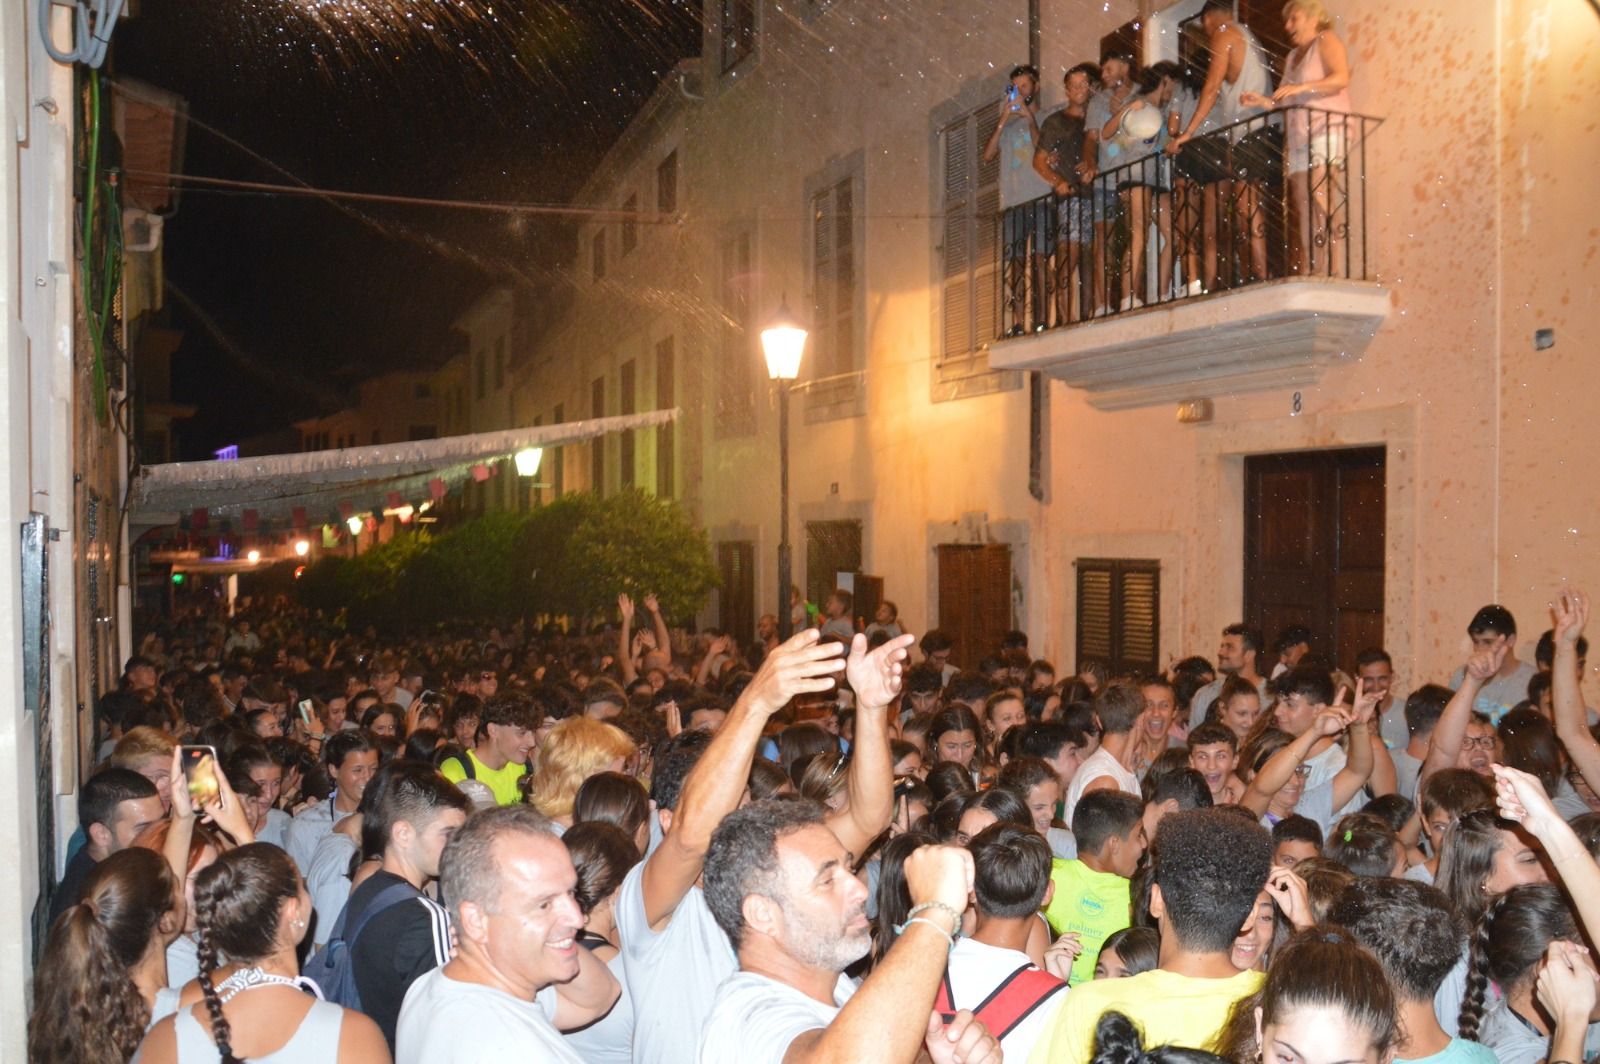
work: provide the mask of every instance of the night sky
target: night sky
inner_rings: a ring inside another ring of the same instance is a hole
[[[183,170],[196,175],[290,185],[283,170],[313,186],[366,192],[507,202],[564,202],[674,63],[699,50],[699,0],[142,0],[137,15],[118,26],[107,71],[178,92],[191,106]],[[205,458],[216,446],[342,405],[355,381],[391,368],[435,366],[449,353],[449,322],[488,285],[513,282],[544,291],[563,283],[573,224],[433,207],[378,205],[185,187],[177,214],[165,227],[170,323],[186,333],[174,365],[174,399],[200,405],[200,416],[180,426],[183,458]]]

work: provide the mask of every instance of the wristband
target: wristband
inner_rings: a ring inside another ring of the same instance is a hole
[[[941,910],[951,916],[952,928],[945,934],[953,940],[960,935],[962,926],[961,915],[956,909],[941,901],[930,901],[913,906],[909,912],[905,924],[901,925],[902,929],[912,921],[919,918],[922,913],[934,909]],[[924,918],[924,922],[931,922]]]
[[[913,924],[924,924],[933,927],[948,940],[948,949],[952,951],[955,944],[955,937],[934,921],[926,917],[917,916],[909,918],[895,928],[897,937],[904,934],[907,929]]]

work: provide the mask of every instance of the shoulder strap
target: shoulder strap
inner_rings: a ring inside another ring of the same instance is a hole
[[[471,750],[463,751],[458,760],[462,765],[465,779],[476,780],[476,767]]]
[[[941,977],[932,1009],[940,1014],[942,1021],[948,1024],[953,1021],[957,1010],[954,1005],[952,988],[947,967]]]
[[[973,1012],[996,1040],[1002,1039],[1050,997],[1067,986],[1061,980],[1029,963],[1020,967],[998,985],[994,991]]]
[[[342,936],[347,948],[352,948],[358,937],[372,919],[384,911],[411,898],[421,896],[419,892],[408,883],[396,883],[383,888],[368,904],[353,926],[347,930],[339,927],[336,931],[344,930]],[[348,912],[348,905],[346,911],[341,916],[341,923]]]

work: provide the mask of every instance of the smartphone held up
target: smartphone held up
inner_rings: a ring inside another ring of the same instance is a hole
[[[183,746],[179,749],[184,778],[191,801],[198,808],[219,802],[221,792],[217,774],[217,757],[215,749],[210,746]]]

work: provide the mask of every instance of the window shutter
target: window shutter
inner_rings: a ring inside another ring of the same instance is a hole
[[[853,192],[852,179],[846,178],[835,187],[834,247],[833,272],[835,282],[832,373],[837,374],[850,373],[854,368],[854,337],[853,314],[855,303]]]
[[[815,334],[813,341],[815,377],[825,377],[831,374],[834,342],[833,320],[835,311],[834,266],[834,231],[836,220],[834,215],[833,190],[829,188],[814,195],[812,199],[813,231],[813,273],[812,277],[813,305],[812,321]]]
[[[971,352],[971,280],[972,248],[970,238],[970,172],[973,147],[971,141],[972,126],[971,115],[966,115],[942,130],[945,152],[943,207],[944,221],[943,277],[943,357],[948,360]]]
[[[1094,660],[1102,663],[1115,675],[1144,675],[1159,671],[1159,563],[1153,560],[1127,559],[1077,559],[1077,667]]]
[[[972,346],[974,351],[999,335],[998,295],[999,281],[997,274],[999,255],[1000,168],[999,157],[985,163],[975,151],[976,192],[973,216],[975,258],[972,283],[975,296],[975,315]],[[973,113],[975,129],[972,142],[976,145],[986,144],[998,120],[992,107],[984,106]]]

